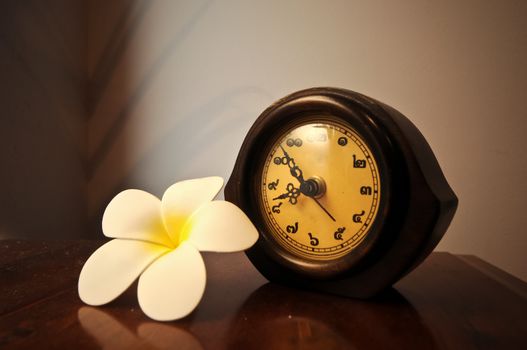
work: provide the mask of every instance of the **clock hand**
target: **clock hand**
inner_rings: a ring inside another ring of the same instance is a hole
[[[297,203],[297,198],[300,194],[301,193],[299,189],[294,187],[293,183],[289,183],[286,188],[288,192],[282,194],[274,198],[273,199],[273,200],[284,199],[289,199],[289,202],[294,205]]]
[[[335,218],[327,211],[315,197],[309,197],[311,198],[317,203],[319,207],[323,209],[326,214],[335,222],[336,222]]]
[[[290,169],[291,175],[297,179],[300,183],[300,192],[305,195],[313,199],[322,210],[335,222],[336,222],[335,218],[328,211],[315,197],[318,192],[319,183],[312,179],[305,181],[301,170],[295,163],[294,158],[290,157],[282,145],[279,145],[287,161],[287,164]],[[296,202],[296,196],[295,199],[295,204]],[[290,197],[290,202],[292,202]]]
[[[274,198],[273,199],[273,200],[286,199],[289,197],[289,193],[284,193]]]
[[[301,193],[299,189],[293,187],[294,189],[293,191],[289,191],[278,196],[272,199],[274,200],[285,199],[289,199],[289,202],[294,205],[297,203],[297,198],[300,194]],[[307,196],[313,199],[321,209],[323,209],[326,214],[335,222],[336,222],[335,218],[330,214],[328,210],[323,207],[321,203],[314,197],[310,196]],[[293,184],[290,183],[288,186]]]
[[[279,145],[282,150],[287,161],[287,164],[290,169],[290,171],[291,175],[297,179],[300,183],[301,184],[305,183],[305,181],[303,177],[302,171],[295,163],[295,162],[294,158],[290,157],[282,145]]]

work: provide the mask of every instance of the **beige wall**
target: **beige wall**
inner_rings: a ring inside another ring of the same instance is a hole
[[[525,203],[527,166],[525,109],[527,74],[527,50],[526,3],[514,1],[463,1],[438,2],[406,1],[169,1],[135,2],[142,12],[126,29],[129,35],[120,60],[129,65],[127,92],[116,107],[109,89],[93,118],[90,135],[92,157],[99,142],[111,134],[112,145],[100,159],[99,169],[90,182],[91,210],[95,213],[117,189],[130,184],[159,194],[176,179],[214,174],[229,176],[239,147],[247,130],[262,110],[276,99],[298,89],[315,86],[338,86],[358,91],[388,103],[410,117],[428,139],[460,200],[459,211],[438,249],[477,255],[527,280],[527,264],[524,256],[527,249]],[[123,155],[127,161],[117,170],[112,164]],[[108,131],[118,125],[119,132]]]
[[[315,86],[338,86],[364,93],[391,105],[407,115],[421,130],[433,148],[447,178],[460,198],[459,211],[438,249],[457,253],[474,254],[526,280],[527,268],[524,253],[527,249],[525,203],[527,193],[526,118],[527,38],[527,3],[519,1],[336,1],[94,1],[87,1],[88,21],[86,67],[88,84],[86,165],[87,213],[95,233],[104,205],[120,190],[127,187],[139,187],[160,195],[167,186],[179,179],[216,174],[227,178],[246,132],[261,111],[275,100],[295,90]]]

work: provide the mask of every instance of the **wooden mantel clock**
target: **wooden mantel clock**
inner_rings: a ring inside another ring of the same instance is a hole
[[[225,188],[225,198],[239,206],[251,219],[259,231],[259,240],[247,253],[250,260],[267,279],[284,284],[362,298],[372,297],[388,287],[414,268],[433,250],[445,232],[456,210],[457,198],[447,183],[432,151],[420,132],[405,116],[387,105],[355,92],[334,88],[313,88],[294,93],[278,101],[263,112],[251,128],[243,143],[232,174]]]

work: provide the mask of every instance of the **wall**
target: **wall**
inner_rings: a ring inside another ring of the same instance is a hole
[[[403,112],[419,127],[433,148],[446,176],[460,199],[458,213],[438,249],[457,253],[474,254],[526,280],[527,266],[525,262],[527,217],[523,212],[527,189],[526,124],[523,103],[526,99],[527,63],[527,4],[519,1],[445,1],[441,2],[331,1],[112,1],[87,1],[87,46],[85,68],[88,85],[86,111],[86,212],[92,237],[98,237],[100,217],[105,205],[121,188],[138,187],[161,196],[166,187],[178,180],[216,174],[228,179],[238,150],[248,129],[263,109],[277,99],[293,91],[314,86],[335,86],[348,88],[376,98]],[[72,168],[76,175],[79,168],[71,151],[57,146]],[[53,172],[57,164],[42,162],[38,169]],[[30,212],[38,211],[42,204],[41,199],[33,204],[28,196]],[[75,117],[65,117],[66,124],[78,125]],[[66,83],[57,93],[71,94]],[[41,109],[36,107],[26,115],[39,115]],[[45,134],[63,135],[53,128]],[[29,90],[38,88],[28,82]]]
[[[82,61],[84,46],[84,18],[80,2],[55,0],[43,2],[37,1],[0,1],[0,168],[0,239],[10,237],[21,237],[44,238],[48,237],[65,238],[81,237],[85,235],[85,189],[84,166],[86,136],[84,98],[84,76]]]
[[[527,280],[527,269],[524,256],[527,244],[523,229],[527,224],[523,210],[527,193],[526,123],[523,102],[526,98],[527,63],[527,7],[523,1],[463,1],[438,2],[342,1],[148,1],[135,3],[141,14],[128,14],[126,44],[121,47],[121,62],[133,60],[133,74],[129,75],[128,94],[116,103],[108,96],[104,111],[114,108],[114,112],[93,119],[89,140],[95,145],[112,136],[90,185],[92,217],[118,189],[128,186],[140,187],[159,195],[175,180],[215,174],[228,178],[245,133],[261,111],[275,100],[295,90],[315,86],[340,86],[364,93],[391,105],[410,117],[428,139],[447,177],[460,199],[459,211],[438,249],[456,253],[475,254]],[[126,144],[126,164],[117,170],[113,165]]]

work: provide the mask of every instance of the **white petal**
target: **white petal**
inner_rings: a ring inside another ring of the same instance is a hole
[[[196,210],[203,204],[211,201],[218,193],[223,185],[223,179],[220,177],[208,177],[204,178],[182,181],[177,183],[168,188],[165,192],[162,199],[162,213],[165,226],[173,242],[180,243],[180,233],[186,221],[192,214]]]
[[[138,285],[138,301],[144,313],[154,320],[167,321],[181,318],[193,311],[200,301],[204,291],[206,282],[205,265],[199,252],[190,244],[183,242],[179,247],[157,260],[141,275]]]
[[[228,252],[242,251],[251,247],[258,240],[258,232],[247,216],[238,207],[231,203],[226,201],[213,201],[204,205],[193,214],[185,228],[189,237],[188,241],[201,251]]]
[[[90,305],[101,305],[110,302],[127,289],[147,266],[158,257],[171,250],[163,246],[151,243],[139,241],[115,239],[105,244],[95,251],[86,262],[82,269],[79,277],[78,288],[79,295],[82,301]]]
[[[105,235],[112,238],[121,238],[142,240],[174,247],[170,240],[164,226],[161,216],[161,202],[158,198],[147,192],[134,189],[130,189],[120,193],[110,201],[104,213],[102,221],[102,228]]]

